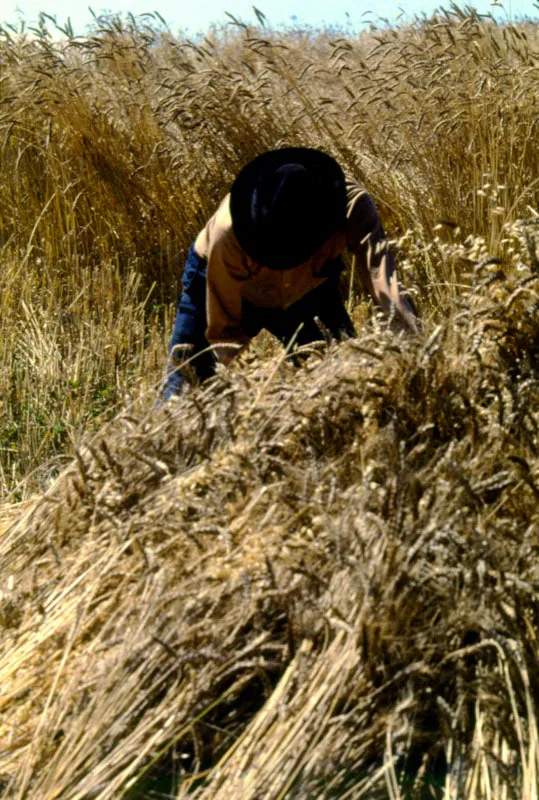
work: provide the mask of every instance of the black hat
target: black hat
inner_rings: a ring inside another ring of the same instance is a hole
[[[246,165],[237,176],[231,188],[230,205],[233,229],[242,249],[257,263],[273,269],[288,269],[303,263],[336,231],[346,218],[346,198],[345,179],[341,168],[332,157],[318,150],[306,148],[283,148],[265,152]]]

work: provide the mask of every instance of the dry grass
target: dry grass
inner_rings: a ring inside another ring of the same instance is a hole
[[[356,38],[300,30],[278,33],[255,27],[211,33],[196,42],[174,38],[143,21],[121,24],[116,20],[100,20],[89,38],[54,41],[46,28],[31,35],[6,29],[0,34],[0,244],[2,252],[0,346],[1,494],[8,502],[44,488],[89,428],[96,429],[112,410],[158,381],[185,251],[242,164],[265,148],[285,144],[307,144],[327,149],[372,192],[391,235],[398,239],[401,271],[419,299],[424,319],[443,316],[466,279],[461,265],[446,264],[438,244],[451,241],[455,230],[482,237],[490,255],[503,255],[504,226],[537,211],[538,170],[538,31],[533,22],[502,26],[455,11],[408,27],[361,34]],[[354,300],[360,287],[348,287]]]
[[[187,43],[139,25],[104,24],[87,41],[3,37],[0,76],[0,234],[3,248],[0,388],[2,491],[5,502],[0,513],[0,792],[6,799],[175,798],[452,798],[538,800],[538,702],[539,292],[536,25],[497,26],[456,10],[408,28],[336,39],[299,31],[280,33],[251,28]],[[265,147],[285,143],[312,144],[331,151],[368,186],[384,214],[407,283],[415,293],[426,324],[423,338],[396,340],[361,302],[353,310],[362,334],[337,348],[313,347],[306,365],[297,369],[261,343],[230,369],[163,409],[152,410],[184,251],[242,163]]]

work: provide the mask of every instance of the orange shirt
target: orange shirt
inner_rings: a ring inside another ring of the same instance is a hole
[[[396,314],[406,329],[417,331],[418,322],[411,305],[401,293],[397,279],[395,264],[374,204],[366,191],[353,181],[347,181],[347,217],[343,229],[332,235],[313,256],[299,266],[285,270],[274,270],[255,263],[241,248],[233,230],[229,204],[230,195],[226,196],[195,241],[196,253],[207,260],[207,323],[206,338],[210,344],[245,345],[250,340],[241,327],[242,300],[247,300],[260,308],[285,309],[325,281],[328,276],[320,277],[320,271],[326,262],[339,256],[347,249],[355,259],[355,269],[363,285],[381,308],[388,313],[393,303]],[[223,352],[222,359],[228,361],[231,357]]]

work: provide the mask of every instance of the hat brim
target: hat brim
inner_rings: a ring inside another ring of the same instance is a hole
[[[346,218],[346,191],[343,171],[336,161],[326,153],[316,149],[289,147],[264,152],[246,165],[237,176],[230,190],[230,207],[233,229],[241,247],[252,260],[261,265],[274,269],[287,269],[295,267],[309,259],[332,234],[336,232]],[[265,172],[271,173],[288,164],[299,164],[318,178],[322,188],[321,201],[312,220],[312,224],[299,226],[291,235],[289,227],[281,236],[278,230],[258,225],[253,222],[251,211],[252,198],[261,176]]]

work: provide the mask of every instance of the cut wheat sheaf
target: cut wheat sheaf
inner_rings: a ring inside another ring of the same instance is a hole
[[[482,268],[461,312],[423,341],[399,341],[374,323],[356,340],[312,352],[304,368],[293,367],[282,357],[264,367],[249,365],[222,373],[209,384],[142,418],[122,414],[85,446],[47,493],[29,506],[2,538],[1,571],[13,577],[9,602],[3,601],[2,748],[0,767],[7,796],[119,798],[174,754],[179,797],[371,797],[417,790],[443,766],[442,785],[447,797],[503,797],[509,786],[522,797],[535,797],[539,759],[537,732],[537,573],[539,473],[537,454],[539,276],[530,270],[515,280]]]

